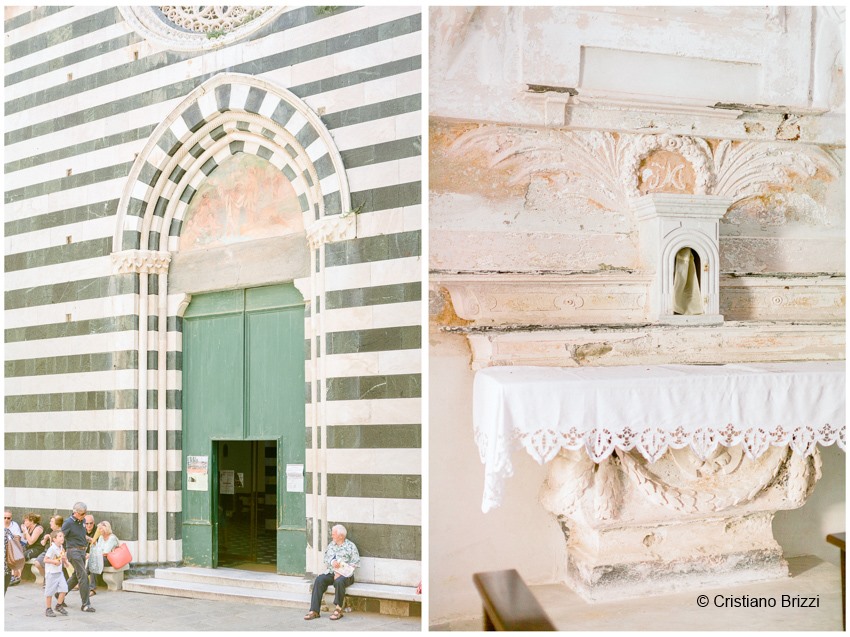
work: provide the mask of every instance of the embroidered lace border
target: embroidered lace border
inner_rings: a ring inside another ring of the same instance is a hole
[[[511,440],[491,440],[483,431],[476,429],[475,438],[481,460],[485,467],[485,484],[482,510],[486,512],[501,504],[504,480],[514,474],[510,457],[514,451],[524,448],[540,465],[550,461],[563,449],[576,451],[583,448],[596,464],[608,458],[615,449],[626,451],[636,450],[651,463],[657,461],[670,449],[681,449],[689,446],[700,460],[706,460],[719,445],[727,447],[742,445],[745,455],[752,459],[758,458],[771,446],[788,446],[796,453],[809,457],[817,445],[826,446],[837,444],[842,450],[846,450],[846,426],[835,427],[828,423],[818,427],[807,426],[788,429],[778,426],[771,428],[754,427],[746,429],[736,428],[732,423],[721,429],[705,427],[689,432],[681,427],[669,432],[661,428],[647,428],[637,431],[627,427],[619,431],[611,431],[605,428],[580,431],[574,427],[565,432],[543,429],[532,432],[512,431]],[[493,450],[499,450],[494,459]]]

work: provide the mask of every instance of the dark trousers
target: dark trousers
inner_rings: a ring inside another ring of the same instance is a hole
[[[7,590],[9,586],[11,578],[11,573],[5,573],[4,576],[4,597],[5,595]]]
[[[310,610],[319,613],[323,595],[329,586],[333,584],[335,591],[334,602],[336,606],[342,606],[344,601],[345,591],[346,587],[354,583],[354,576],[334,578],[334,573],[320,574],[315,580],[313,588],[311,605]]]
[[[73,567],[74,573],[67,582],[69,591],[72,590],[79,582],[79,589],[83,607],[89,605],[89,579],[85,564],[85,549],[67,549],[66,553],[69,561]]]

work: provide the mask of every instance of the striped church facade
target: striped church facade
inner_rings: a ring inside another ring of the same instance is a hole
[[[287,284],[297,291],[303,321],[303,370],[292,376],[300,383],[296,436],[278,440],[277,485],[279,540],[299,554],[287,572],[316,573],[332,524],[343,523],[364,557],[358,580],[414,586],[421,578],[421,16],[418,8],[310,7],[271,10],[250,34],[197,49],[174,47],[143,32],[127,10],[101,7],[45,7],[5,10],[5,358],[4,499],[17,520],[28,511],[67,514],[75,501],[84,500],[97,519],[110,519],[118,537],[129,544],[137,568],[186,562],[190,533],[206,533],[210,521],[187,511],[187,456],[186,407],[206,398],[184,394],[184,329],[195,297]],[[180,240],[194,196],[222,164],[245,154],[260,158],[284,174],[297,196],[304,230],[295,236],[243,243],[196,259],[180,253]],[[286,470],[303,472],[300,499],[297,479],[287,484]]]

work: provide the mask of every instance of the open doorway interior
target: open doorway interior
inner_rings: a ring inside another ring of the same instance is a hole
[[[218,566],[274,572],[277,560],[277,544],[276,539],[277,441],[253,440],[244,440],[217,441],[218,481]]]

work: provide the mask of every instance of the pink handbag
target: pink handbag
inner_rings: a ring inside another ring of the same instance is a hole
[[[109,562],[112,567],[116,569],[119,569],[130,563],[133,560],[126,542],[122,544],[104,556]]]

